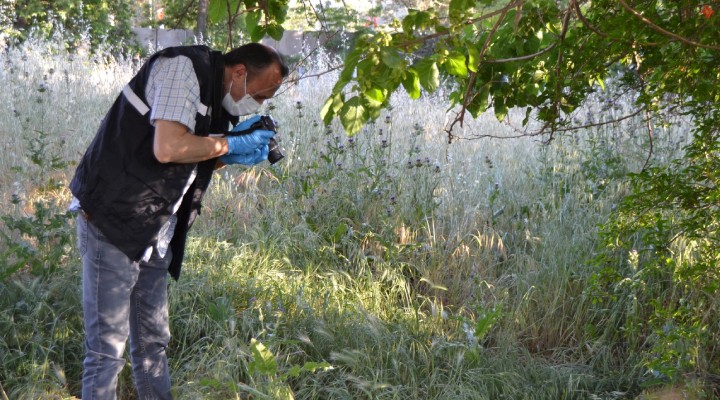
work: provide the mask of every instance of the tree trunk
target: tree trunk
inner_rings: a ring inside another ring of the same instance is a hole
[[[208,12],[209,0],[198,0],[197,28],[195,33],[197,37],[202,39],[203,43],[207,41],[207,28]]]

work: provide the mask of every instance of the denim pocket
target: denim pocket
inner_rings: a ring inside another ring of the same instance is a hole
[[[76,220],[77,222],[77,247],[82,258],[87,252],[88,236],[88,224],[87,220],[85,216],[82,212],[78,212]]]

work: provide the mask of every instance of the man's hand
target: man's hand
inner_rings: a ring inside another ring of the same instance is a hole
[[[241,154],[226,154],[218,159],[225,164],[240,164],[248,166],[252,166],[257,164],[268,159],[269,148],[267,144],[260,147],[251,153]]]
[[[261,117],[260,115],[255,115],[235,125],[231,131],[236,132],[243,131],[248,129],[255,123],[259,121],[260,121]]]
[[[238,136],[228,136],[226,137],[228,145],[228,154],[233,155],[238,155],[249,154],[262,147],[267,147],[270,140],[275,134],[275,132],[267,130],[254,130],[252,133]]]

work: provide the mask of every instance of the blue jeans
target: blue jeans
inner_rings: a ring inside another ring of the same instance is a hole
[[[167,287],[167,268],[172,257],[170,250],[162,259],[155,252],[148,262],[134,262],[108,241],[102,233],[79,212],[77,222],[77,238],[83,266],[83,307],[86,341],[86,352],[82,382],[82,400],[115,399],[118,376],[125,364],[124,354],[126,341],[130,338],[130,354],[133,375],[137,389],[139,399],[171,399],[168,365],[165,351],[170,340]]]

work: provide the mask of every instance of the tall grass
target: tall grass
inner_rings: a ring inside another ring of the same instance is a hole
[[[472,140],[479,135],[513,136],[512,124],[522,115],[502,124],[487,114],[454,132],[460,138],[450,145],[443,130],[450,117],[440,94],[410,102],[402,93],[394,96],[391,109],[351,139],[335,124],[325,128],[319,121],[319,110],[334,81],[330,75],[290,84],[265,110],[277,118],[286,158],[276,166],[226,167],[216,174],[199,220],[193,229],[180,282],[170,284],[172,342],[168,350],[177,398],[277,398],[292,392],[296,398],[449,399],[552,399],[631,398],[639,393],[644,378],[626,344],[613,342],[612,322],[584,292],[594,268],[590,261],[598,245],[597,230],[626,191],[624,176],[644,164],[648,143],[639,119],[557,136],[549,147],[534,137]],[[0,144],[0,188],[6,236],[1,249],[57,242],[41,240],[46,214],[38,216],[39,205],[56,214],[62,214],[71,197],[66,186],[77,162],[114,97],[136,69],[138,62],[87,55],[70,55],[54,43],[32,42],[0,53]],[[79,288],[79,259],[70,245],[52,259],[33,252],[52,272],[39,279],[25,268],[0,284],[0,395],[15,399],[72,397],[79,394],[83,340]],[[608,103],[609,93],[600,93],[597,100],[573,116],[578,124],[590,124],[628,111],[628,99]],[[653,159],[659,163],[676,155],[684,138],[682,121],[670,121],[655,136]],[[266,346],[279,366],[277,371],[259,370],[254,339]],[[135,398],[127,368],[120,382],[121,398]],[[53,236],[73,237],[73,219],[63,219]],[[289,374],[293,367],[323,362],[330,365]],[[37,229],[18,231],[16,221],[26,221]],[[622,315],[627,304],[620,301],[610,315]]]

